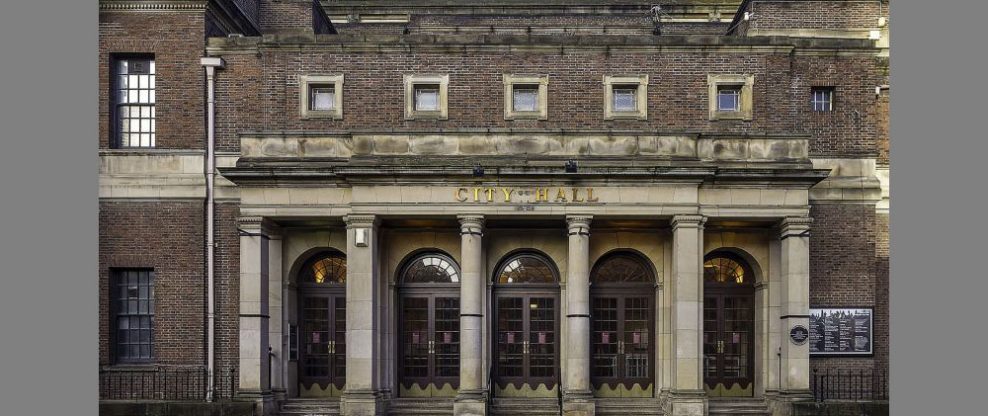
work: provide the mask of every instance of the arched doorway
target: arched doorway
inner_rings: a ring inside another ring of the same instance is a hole
[[[399,331],[400,335],[399,360],[399,397],[452,397],[456,395],[459,382],[459,300],[460,269],[452,258],[444,253],[436,252],[426,252],[412,256],[410,260],[405,261],[398,277],[399,287]]]
[[[598,260],[591,272],[591,381],[596,397],[652,397],[654,378],[654,326],[655,274],[649,262],[636,252],[622,250],[609,253]]]
[[[556,397],[559,383],[559,350],[557,341],[559,329],[559,295],[558,272],[553,262],[543,255],[535,252],[520,252],[508,256],[500,262],[494,275],[494,343],[493,350],[495,395],[506,397]]]
[[[703,319],[704,387],[710,397],[753,396],[754,364],[754,303],[754,274],[751,267],[741,256],[725,251],[716,251],[706,256],[704,264],[704,300]]]
[[[303,264],[298,274],[298,287],[301,348],[299,352],[299,396],[304,397],[339,397],[345,385],[346,373],[346,299],[345,295],[346,273],[346,259],[343,253],[333,250],[326,250],[315,254]]]

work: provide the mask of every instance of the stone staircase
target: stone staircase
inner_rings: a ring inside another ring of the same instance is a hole
[[[658,399],[644,398],[616,398],[612,399],[596,399],[595,415],[599,416],[651,416],[663,414],[660,403]]]
[[[557,398],[494,398],[491,407],[491,413],[496,416],[512,416],[516,415],[523,416],[560,416],[560,410]]]
[[[387,413],[394,416],[424,416],[428,415],[445,416],[449,416],[453,415],[453,398],[395,398],[390,400]]]
[[[340,404],[338,399],[295,399],[287,399],[281,406],[279,416],[336,416],[340,415]]]
[[[722,415],[726,416],[730,415],[753,416],[770,416],[771,414],[764,400],[760,398],[711,398],[708,402],[708,414],[711,416]]]

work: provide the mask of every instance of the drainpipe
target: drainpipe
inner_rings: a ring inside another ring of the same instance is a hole
[[[214,230],[214,214],[215,146],[215,69],[224,67],[224,59],[217,57],[202,57],[201,63],[205,69],[207,88],[207,130],[206,163],[205,173],[206,177],[206,218],[206,234],[207,298],[207,374],[206,401],[211,403],[214,399],[215,373],[215,341],[214,337],[215,319],[214,262],[215,253]]]

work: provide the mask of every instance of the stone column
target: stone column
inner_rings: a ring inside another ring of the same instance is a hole
[[[590,325],[589,284],[589,228],[592,216],[567,216],[568,234],[568,253],[566,291],[568,330],[564,338],[567,345],[567,351],[563,413],[570,416],[591,416],[596,413],[590,385]]]
[[[282,264],[282,236],[273,230],[268,237],[268,295],[269,303],[268,308],[270,317],[269,322],[269,342],[271,349],[271,359],[270,372],[271,388],[276,400],[284,400],[286,396],[286,385],[285,368],[288,364],[287,347],[284,342],[287,338],[287,327],[285,323],[284,310]]]
[[[675,416],[694,416],[706,414],[706,395],[703,388],[702,369],[702,333],[703,285],[702,278],[703,228],[706,218],[701,215],[676,215],[670,220],[673,232],[672,275],[670,280],[672,287],[671,321],[672,325],[672,384],[670,388],[670,415]]]
[[[375,374],[380,363],[381,353],[377,339],[379,330],[378,326],[381,302],[377,288],[380,275],[378,268],[378,219],[373,215],[354,214],[343,217],[347,227],[346,323],[346,366],[347,370],[345,390],[341,400],[341,410],[344,415],[367,416],[384,414],[384,407],[380,391],[379,377]]]
[[[463,215],[458,217],[460,223],[461,245],[460,318],[460,372],[459,391],[454,403],[454,415],[476,415],[481,416],[486,414],[486,387],[484,382],[483,331],[486,320],[484,315],[485,307],[484,303],[486,282],[483,263],[483,247],[482,242],[484,218],[478,215]]]
[[[239,353],[239,399],[256,401],[259,408],[264,415],[272,414],[275,410],[269,380],[269,259],[270,223],[260,217],[241,217],[238,222],[240,234]]]
[[[788,396],[794,399],[806,398],[810,396],[809,383],[809,341],[797,346],[790,339],[790,330],[799,325],[809,329],[809,232],[812,219],[807,217],[787,217],[780,222],[779,227],[780,250],[781,304],[780,316],[782,324],[780,331],[781,361],[782,372],[780,382],[780,396]]]

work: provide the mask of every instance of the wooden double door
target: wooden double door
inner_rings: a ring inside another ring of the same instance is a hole
[[[754,293],[750,287],[727,288],[716,288],[706,287],[704,295],[703,324],[704,380],[705,388],[710,396],[753,396],[754,348]]]
[[[558,388],[559,380],[559,345],[558,341],[559,323],[558,312],[559,300],[558,291],[523,291],[503,289],[495,292],[494,299],[495,311],[493,356],[494,362],[493,374],[495,383],[503,395],[518,394],[528,396],[537,396],[540,392],[555,398],[554,389]]]
[[[653,295],[642,293],[653,289],[647,287],[642,290],[606,290],[596,291],[591,294],[591,313],[592,319],[591,342],[591,382],[596,390],[618,391],[619,386],[624,385],[623,391],[634,391],[636,383],[641,391],[653,383],[654,351],[653,337],[654,319]]]
[[[399,381],[401,385],[400,393],[407,397],[441,397],[455,395],[459,385],[460,301],[458,292],[452,291],[409,290],[402,293],[400,303],[400,312]]]
[[[322,391],[340,391],[344,388],[346,377],[346,300],[344,290],[341,288],[325,290],[311,290],[300,295],[301,300],[300,305],[301,347],[299,360],[300,368],[299,381],[308,391],[313,391],[317,384]],[[336,390],[330,389],[331,384]]]

